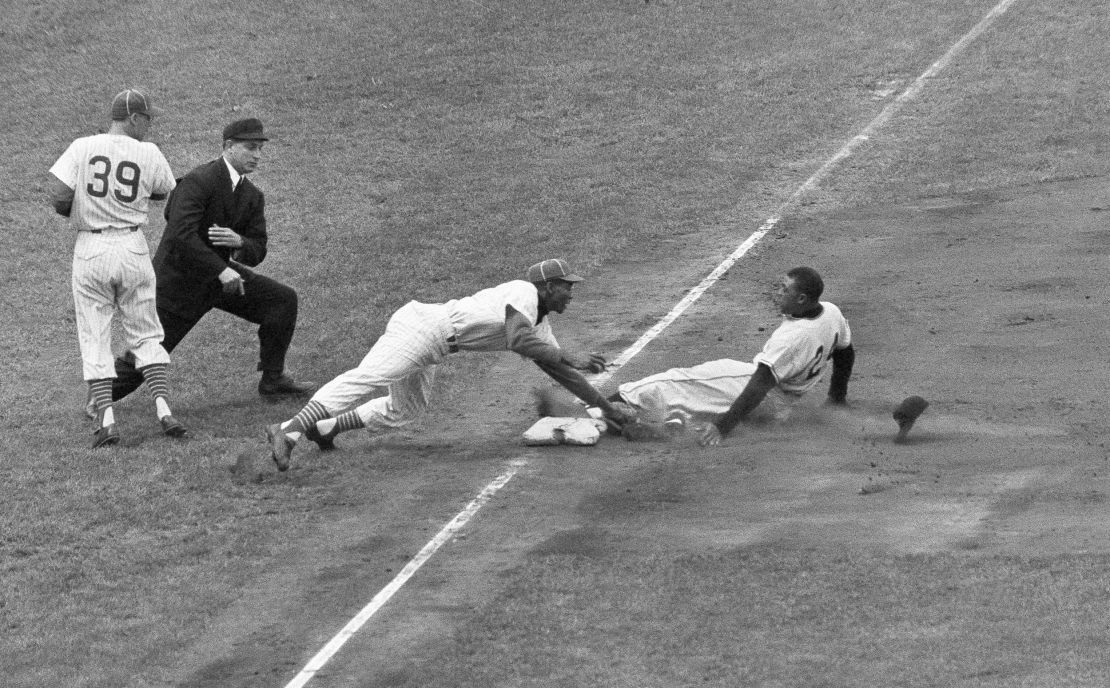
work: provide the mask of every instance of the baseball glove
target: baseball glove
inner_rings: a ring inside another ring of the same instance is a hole
[[[670,437],[662,424],[646,422],[641,420],[637,420],[623,426],[621,430],[621,434],[626,440],[636,442],[666,440]]]
[[[635,409],[629,405],[623,402],[611,402],[611,411],[602,418],[606,424],[608,433],[614,435],[621,435],[624,428],[637,422],[637,413]]]

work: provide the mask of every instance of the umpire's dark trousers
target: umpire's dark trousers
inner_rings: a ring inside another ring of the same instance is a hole
[[[171,353],[176,347],[209,310],[215,308],[229,313],[259,326],[260,358],[257,370],[278,375],[285,370],[285,358],[295,330],[298,311],[298,297],[294,289],[266,276],[255,273],[244,277],[244,294],[226,295],[218,285],[189,315],[168,311],[159,305],[158,314],[164,330],[163,347]],[[122,399],[143,384],[143,375],[135,368],[133,358],[127,355],[115,359],[116,377],[113,383],[113,400]]]

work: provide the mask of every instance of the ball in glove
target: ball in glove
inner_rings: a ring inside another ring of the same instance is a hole
[[[609,433],[621,435],[624,428],[637,422],[638,415],[635,409],[631,406],[623,402],[612,402],[610,411],[604,415],[604,419],[608,427]]]

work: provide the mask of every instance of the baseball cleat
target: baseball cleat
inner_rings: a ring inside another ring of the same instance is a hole
[[[288,470],[290,463],[292,450],[296,443],[285,434],[281,427],[280,423],[268,425],[266,429],[267,439],[270,445],[272,458],[279,471],[284,471]]]
[[[321,433],[318,429],[316,423],[312,423],[305,432],[305,437],[317,444],[321,451],[330,451],[338,448],[334,443],[334,439],[339,433],[338,428],[338,424],[328,433]]]
[[[894,411],[892,415],[897,424],[899,429],[894,442],[901,443],[905,441],[908,434],[918,418],[924,411],[928,407],[929,403],[921,397],[916,395],[905,398]]]
[[[665,421],[663,425],[665,434],[670,437],[675,437],[684,433],[685,429],[685,422],[683,418],[679,417],[672,417]]]
[[[94,440],[92,446],[93,449],[118,444],[121,439],[115,423],[109,425],[99,427],[94,434]]]
[[[187,428],[171,415],[166,415],[160,419],[160,423],[165,436],[177,438],[184,437],[187,433]]]

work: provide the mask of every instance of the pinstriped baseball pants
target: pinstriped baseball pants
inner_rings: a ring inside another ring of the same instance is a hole
[[[161,344],[163,330],[157,315],[155,299],[155,276],[146,239],[142,231],[118,230],[104,230],[101,234],[79,231],[74,251],[71,279],[84,379],[89,380],[112,378],[116,376],[111,341],[111,324],[117,311],[125,345],[134,354],[137,367],[169,362],[169,356]]]
[[[619,385],[618,392],[623,400],[633,406],[664,417],[677,412],[689,418],[703,419],[726,412],[743,391],[758,367],[752,362],[721,359],[703,363],[689,368],[675,368],[635,381]],[[776,388],[765,399],[775,417],[780,420],[786,418],[792,400]]]
[[[429,406],[437,367],[450,352],[447,340],[454,332],[447,310],[441,304],[425,304],[412,301],[396,311],[389,321],[384,332],[357,367],[341,374],[318,390],[312,398],[334,415],[345,410],[368,394],[385,388],[388,393],[363,403],[356,409],[369,432],[381,432],[408,425]]]

